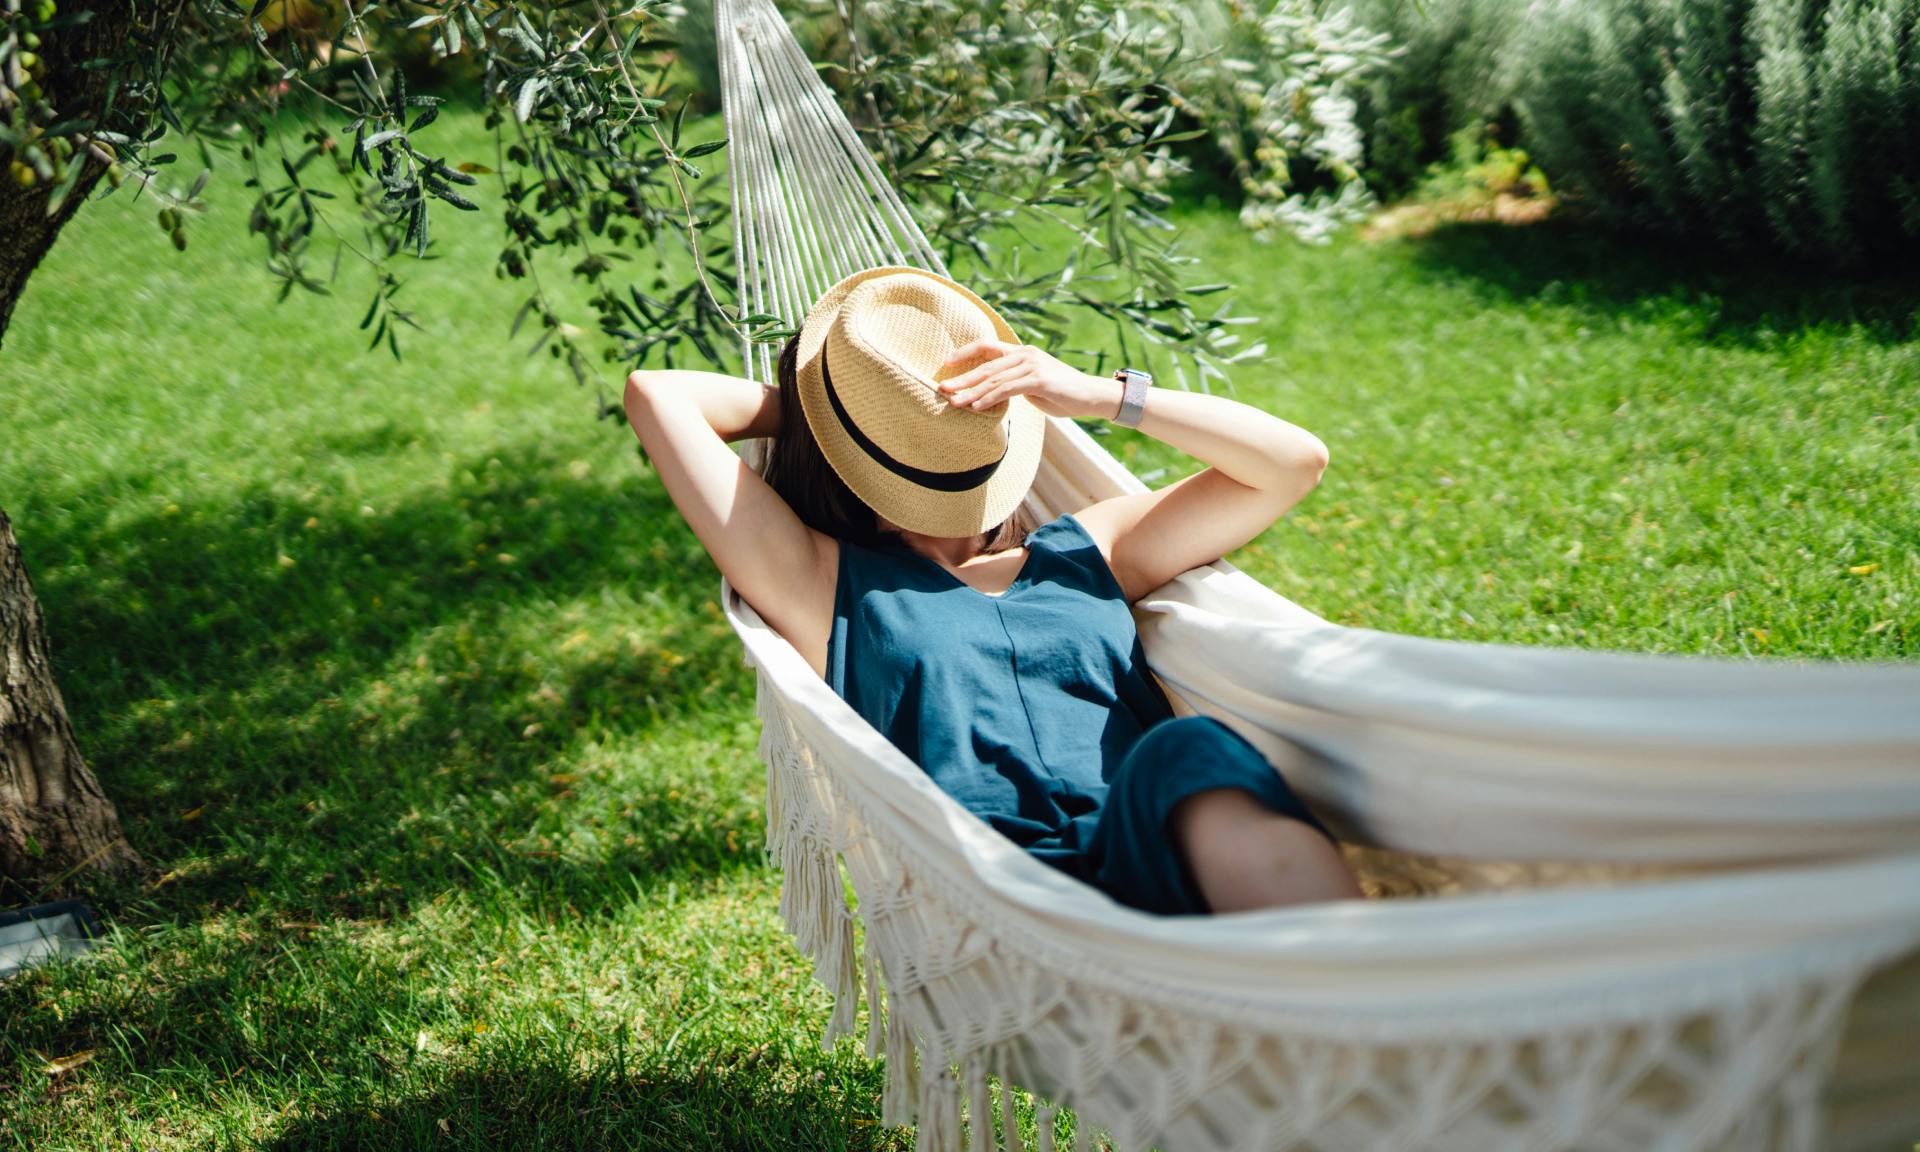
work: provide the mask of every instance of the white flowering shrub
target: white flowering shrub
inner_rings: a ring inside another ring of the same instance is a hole
[[[1278,0],[1263,12],[1226,0],[1202,0],[1184,11],[1193,68],[1185,94],[1197,121],[1205,123],[1245,195],[1240,219],[1264,237],[1277,227],[1311,242],[1324,242],[1338,226],[1363,214],[1373,204],[1360,173],[1366,156],[1355,94],[1388,62],[1389,38],[1358,23],[1347,8],[1325,13],[1306,0]]]

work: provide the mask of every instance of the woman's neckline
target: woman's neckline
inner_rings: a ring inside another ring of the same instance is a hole
[[[1001,599],[1021,585],[1025,579],[1034,555],[1034,548],[1023,545],[1024,555],[1011,581],[1003,588],[996,592],[987,591],[974,585],[940,562],[903,544],[899,548],[925,563],[945,577],[956,587],[989,599]]]
[[[973,585],[941,562],[918,551],[897,538],[892,542],[892,546],[932,567],[949,580],[956,587],[988,599],[998,600],[1003,598],[1026,582],[1036,551],[1030,542],[1039,529],[1029,533],[1022,546],[1025,554],[1011,581],[998,592],[989,592]]]

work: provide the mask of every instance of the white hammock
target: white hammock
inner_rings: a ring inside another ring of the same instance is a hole
[[[1920,668],[1735,663],[1444,643],[1343,628],[1315,617],[1223,563],[1180,577],[1137,606],[1149,658],[1181,708],[1219,716],[1278,756],[1291,740],[1325,754],[1288,775],[1345,838],[1376,893],[1449,893],[1445,899],[1383,899],[1210,919],[1158,919],[1126,909],[1038,863],[958,806],[841,700],[729,589],[722,596],[759,677],[771,849],[785,870],[781,913],[837,1002],[827,1040],[852,1030],[863,984],[869,1003],[868,1052],[887,1056],[886,1121],[919,1121],[921,1150],[1023,1146],[1011,1086],[1040,1097],[1039,1147],[1050,1148],[1056,1104],[1125,1150],[1354,1149],[1903,1149],[1920,1135],[1920,968],[1912,961],[1861,983],[1920,944]],[[943,267],[768,0],[716,0],[742,304],[796,322],[827,285],[864,266]],[[1042,519],[1142,485],[1071,422],[1052,421],[1032,509]],[[753,372],[771,381],[770,350],[749,348]],[[862,962],[841,868],[865,926]]]

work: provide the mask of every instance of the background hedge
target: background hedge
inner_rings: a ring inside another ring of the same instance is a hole
[[[1505,143],[1520,143],[1585,209],[1610,222],[1648,231],[1842,262],[1914,250],[1920,238],[1920,0],[1423,0],[1361,0],[1359,19],[1392,34],[1402,53],[1362,100],[1376,188],[1403,192],[1425,164],[1444,156],[1447,134],[1481,124],[1505,125]]]

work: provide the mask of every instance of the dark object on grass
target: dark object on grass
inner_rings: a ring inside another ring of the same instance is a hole
[[[83,900],[68,899],[9,912],[0,912],[0,981],[26,967],[59,956],[79,955],[91,950],[102,931],[97,917]]]

